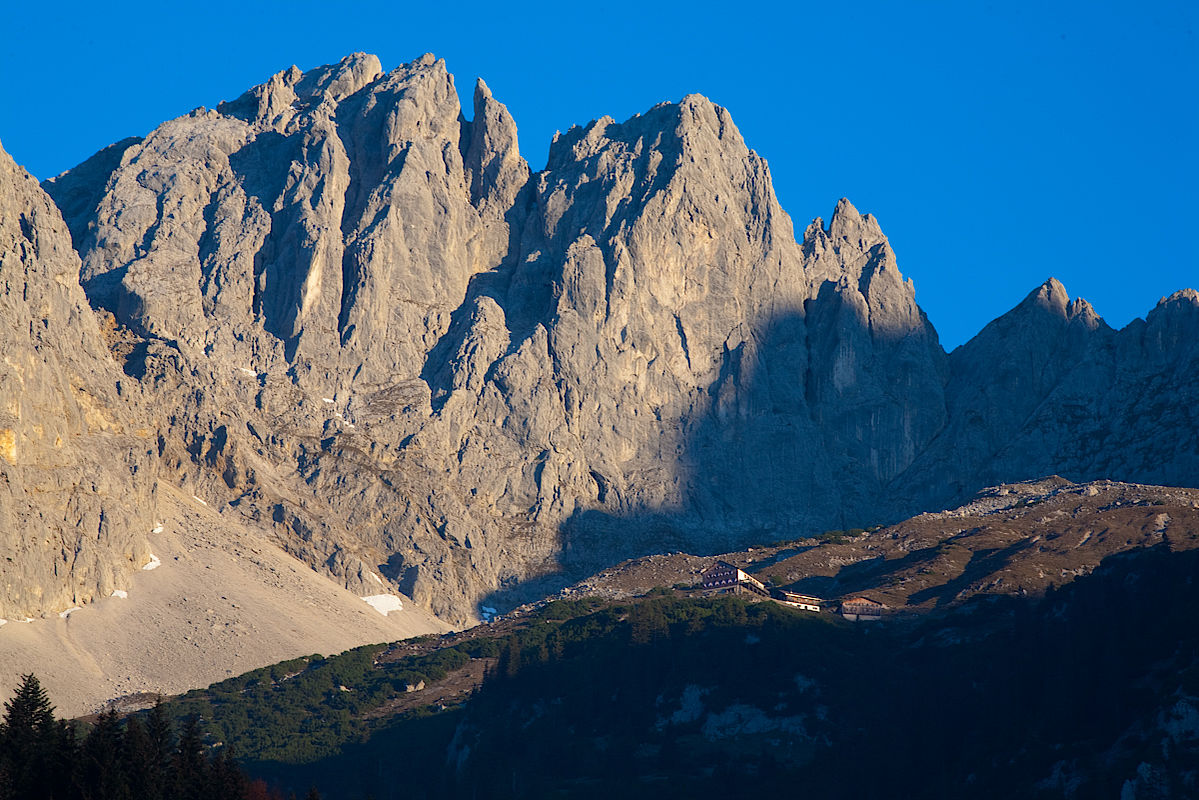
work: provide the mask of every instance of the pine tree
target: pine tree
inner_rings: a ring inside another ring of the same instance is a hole
[[[214,800],[241,800],[249,793],[249,780],[241,770],[234,757],[233,748],[226,746],[212,758],[209,783],[208,796]]]
[[[101,715],[85,740],[82,749],[80,764],[80,775],[85,797],[89,800],[131,800],[127,777],[129,770],[126,759],[125,737],[121,721],[116,712],[111,710]]]
[[[53,766],[56,761],[59,729],[54,716],[54,709],[36,677],[32,673],[22,676],[22,682],[12,699],[4,704],[5,714],[0,723],[0,773],[4,774],[5,790],[13,800],[28,798],[49,798],[54,796]]]
[[[130,717],[127,722],[126,739],[126,759],[131,768],[130,781],[131,794],[139,800],[167,800],[170,796],[168,792],[168,780],[172,765],[174,749],[174,739],[173,728],[160,703],[146,713],[144,720],[136,716]]]
[[[204,754],[204,747],[197,718],[191,715],[185,721],[177,743],[172,766],[174,774],[174,792],[169,796],[183,800],[203,800],[207,788],[208,764]]]

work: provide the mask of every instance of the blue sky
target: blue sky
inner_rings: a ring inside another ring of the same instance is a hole
[[[781,201],[800,231],[813,216],[828,216],[841,195],[878,217],[947,350],[963,342],[1051,275],[1092,302],[1109,323],[1120,328],[1177,288],[1199,286],[1199,53],[1194,2],[989,3],[985,2],[659,3],[551,4],[262,2],[213,0],[195,5],[130,2],[11,4],[0,13],[0,143],[40,179],[69,168],[105,145],[202,105],[212,107],[294,63],[307,69],[359,50],[376,53],[388,69],[428,51],[446,59],[468,106],[475,76],[482,76],[515,116],[525,156],[540,169],[553,133],[605,114],[621,119],[696,91],[729,108],[748,143],[769,161]]]

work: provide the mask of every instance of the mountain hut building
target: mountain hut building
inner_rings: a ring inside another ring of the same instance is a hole
[[[783,604],[804,610],[819,613],[821,609],[822,598],[785,590],[780,590],[776,599]]]
[[[702,574],[703,581],[702,586],[705,590],[712,590],[716,592],[740,593],[745,590],[765,597],[771,596],[764,584],[741,569],[722,561],[716,563]]]
[[[853,621],[876,621],[881,619],[887,606],[861,596],[842,601],[840,612],[845,619]]]

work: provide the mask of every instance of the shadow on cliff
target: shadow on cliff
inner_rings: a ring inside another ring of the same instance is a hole
[[[844,433],[821,425],[821,409],[812,405],[834,378],[828,359],[840,342],[872,337],[866,322],[848,323],[841,317],[841,329],[822,332],[815,348],[805,322],[818,298],[807,302],[808,313],[792,312],[775,317],[740,344],[724,352],[718,374],[677,425],[684,431],[682,451],[669,469],[667,494],[678,499],[668,505],[639,505],[625,497],[613,497],[615,481],[594,473],[600,501],[610,507],[627,502],[628,510],[594,508],[577,510],[560,525],[560,571],[492,592],[481,604],[502,609],[534,600],[627,559],[678,551],[696,555],[713,555],[757,544],[766,544],[897,519],[894,503],[873,465],[861,455],[870,447],[845,448]],[[858,497],[870,498],[868,512]],[[664,419],[660,429],[669,430],[671,422]]]

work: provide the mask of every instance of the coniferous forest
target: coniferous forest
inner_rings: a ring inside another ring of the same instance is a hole
[[[5,704],[4,718],[0,723],[0,800],[284,800],[283,795],[270,790],[263,781],[252,781],[235,761],[231,748],[210,749],[203,740],[198,721],[192,716],[177,729],[159,705],[144,714],[122,718],[112,711],[100,715],[90,728],[55,718],[53,706],[35,675],[25,675],[15,696]],[[320,797],[313,789],[308,800]]]

